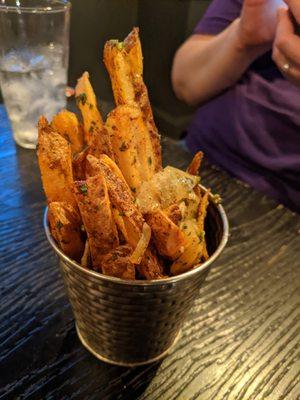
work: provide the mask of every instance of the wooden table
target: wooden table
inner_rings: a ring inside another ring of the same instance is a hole
[[[84,349],[77,338],[71,309],[65,294],[56,259],[45,238],[42,226],[42,216],[45,203],[38,171],[35,152],[14,146],[6,114],[1,106],[0,111],[0,170],[1,180],[0,203],[0,241],[1,245],[0,294],[0,399],[145,399],[150,400],[239,399],[243,400],[258,399],[300,399],[300,270],[299,266],[300,244],[300,218],[283,207],[237,182],[216,168],[206,165],[202,173],[204,184],[221,194],[231,227],[231,235],[226,250],[214,266],[184,327],[182,337],[172,352],[163,362],[144,367],[130,369],[107,365],[97,360]],[[185,167],[191,157],[172,141],[164,140],[165,162],[180,167]]]

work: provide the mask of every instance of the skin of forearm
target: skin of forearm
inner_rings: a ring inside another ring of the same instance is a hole
[[[260,48],[248,48],[241,43],[239,32],[239,19],[236,19],[229,27],[219,34],[215,36],[204,36],[196,35],[186,42],[177,52],[174,59],[172,74],[172,81],[174,90],[178,98],[191,105],[195,105],[200,104],[219,94],[236,83],[254,60],[262,53]]]

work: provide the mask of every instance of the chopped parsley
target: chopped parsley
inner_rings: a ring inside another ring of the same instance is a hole
[[[121,51],[124,47],[124,43],[122,42],[117,42],[116,46],[118,50],[120,50]]]
[[[64,225],[60,222],[62,221],[58,221],[56,224],[56,228],[60,231],[63,226]]]
[[[201,231],[199,235],[198,234],[199,240],[201,243],[204,239],[205,235],[205,231]]]
[[[76,97],[76,101],[78,105],[79,104],[82,103],[80,104],[85,105],[87,100],[87,97],[85,93],[82,93]]]
[[[80,186],[80,190],[83,195],[87,195],[88,188],[87,187],[86,183],[85,183]]]
[[[135,187],[131,187],[131,191],[134,193],[136,193],[136,188]]]
[[[152,158],[150,157],[148,157],[148,161],[149,167],[152,163]]]

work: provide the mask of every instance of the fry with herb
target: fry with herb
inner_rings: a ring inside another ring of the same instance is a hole
[[[108,191],[105,179],[100,174],[93,177],[87,178],[86,181],[78,181],[74,182],[74,191],[85,229],[87,234],[92,261],[93,268],[101,271],[101,262],[102,256],[106,254],[119,245],[118,235],[116,226],[112,216],[110,198],[109,200]]]
[[[51,233],[64,253],[69,257],[79,262],[84,251],[84,242],[82,238],[81,226],[82,224],[81,217],[76,207],[76,209],[71,205],[64,202],[58,202],[54,201],[49,204],[48,216]]]
[[[38,150],[37,152],[43,187],[49,204],[53,201],[65,202],[76,208],[76,201],[72,192],[73,177],[72,164],[72,153],[70,143],[65,139],[51,127],[45,117],[40,117],[38,125]]]
[[[84,72],[80,79],[78,80],[75,91],[76,101],[77,105],[80,110],[82,115],[87,144],[89,145],[89,153],[95,155],[96,157],[103,153],[113,157],[112,149],[109,136],[102,119],[99,109],[98,109],[96,97],[90,81],[88,72]]]

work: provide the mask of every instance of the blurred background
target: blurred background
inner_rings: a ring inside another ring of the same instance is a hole
[[[161,133],[178,139],[184,131],[194,110],[178,101],[173,93],[170,80],[170,72],[174,53],[181,43],[191,34],[194,27],[203,14],[211,0],[71,0],[72,5],[71,18],[70,47],[69,74],[69,85],[74,86],[78,77],[86,70],[90,73],[91,80],[99,100],[100,109],[105,113],[113,107],[113,99],[109,79],[102,61],[102,52],[105,41],[109,39],[122,39],[129,33],[133,26],[139,26],[143,50],[144,60],[144,79],[148,89],[156,121]],[[2,101],[0,93],[0,102]]]

